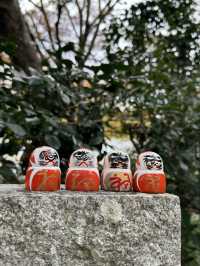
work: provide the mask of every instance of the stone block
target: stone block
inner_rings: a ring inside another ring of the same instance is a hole
[[[63,190],[56,192],[25,192],[23,186],[13,185],[0,185],[0,265],[7,266],[19,265],[30,266],[42,265],[63,266],[90,266],[108,266],[112,265],[121,266],[127,265],[140,266],[181,266],[181,217],[179,197],[169,194],[149,194],[126,192],[71,192]]]

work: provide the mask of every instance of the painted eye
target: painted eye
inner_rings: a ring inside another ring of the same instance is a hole
[[[124,155],[125,156],[122,155],[119,157],[122,162],[128,162],[128,156]]]
[[[119,155],[118,153],[112,153],[111,156],[115,157]]]
[[[117,153],[113,153],[110,155],[110,159],[115,160],[113,159],[117,159],[119,155]]]
[[[39,155],[40,160],[41,159],[44,159],[44,152],[41,152]]]
[[[74,156],[75,157],[77,158],[82,157],[83,153],[79,151],[75,153]]]
[[[42,151],[39,156],[40,159],[43,160],[48,160],[49,154],[48,156],[48,151]]]

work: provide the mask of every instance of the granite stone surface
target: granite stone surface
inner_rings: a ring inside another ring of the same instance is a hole
[[[90,266],[111,266],[122,266],[126,265],[141,266],[177,266],[181,265],[180,261],[181,239],[181,218],[179,197],[169,194],[159,194],[155,195],[149,194],[125,192],[84,192],[71,192],[63,190],[59,192],[25,192],[23,186],[11,185],[0,185],[0,265],[10,266],[15,265],[33,266],[44,265],[61,266],[65,265],[70,266]]]

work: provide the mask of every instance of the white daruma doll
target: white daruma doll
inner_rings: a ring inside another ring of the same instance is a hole
[[[29,160],[29,164],[28,168],[26,172],[25,183],[26,190],[31,191],[55,191],[60,189],[61,178],[60,161],[59,156],[56,150],[50,147],[46,146],[41,146],[43,147],[36,148],[32,153]]]
[[[163,162],[159,154],[158,154],[154,152],[147,151],[140,154],[138,159],[136,162],[136,168],[133,179],[133,188],[135,191],[147,193],[165,193],[166,191],[166,177],[163,168]]]
[[[128,191],[132,190],[132,173],[130,167],[130,160],[128,154],[121,152],[112,152],[105,156],[104,161],[104,167],[102,173],[102,189],[109,191]]]
[[[69,168],[68,171],[67,169],[65,186],[67,190],[78,191],[98,191],[99,189],[100,184],[100,180],[98,168],[97,156],[91,150],[83,148],[82,148],[73,152],[70,158],[69,164]]]

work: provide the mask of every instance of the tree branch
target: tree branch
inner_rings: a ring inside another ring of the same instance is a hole
[[[56,51],[54,44],[52,33],[52,32],[48,18],[48,17],[43,4],[43,0],[40,0],[41,7],[40,8],[41,11],[44,17],[45,22],[47,29],[47,30],[49,37],[52,49],[54,50],[52,51]]]
[[[99,14],[101,11],[101,0],[98,0],[98,4]]]
[[[87,0],[87,4],[86,17],[85,28],[84,39],[84,43],[88,42],[87,41],[88,36],[90,32],[91,27],[89,21],[90,14],[91,4],[91,0]]]
[[[107,15],[111,12],[114,7],[119,1],[120,0],[113,1],[115,2],[111,5],[110,5],[112,2],[112,0],[109,0],[105,6],[104,5],[103,9],[100,9],[99,12],[98,16],[95,18],[94,19],[91,24],[91,25],[95,25],[95,24],[101,17],[105,18],[106,16]]]
[[[66,11],[70,22],[72,26],[74,32],[77,38],[79,39],[79,36],[74,23],[73,20],[73,19],[67,6],[65,6]]]
[[[40,36],[40,32],[38,30],[36,23],[35,23],[33,18],[30,13],[25,14],[29,17],[32,23],[33,28],[37,37],[37,38],[39,41],[44,51],[45,51],[49,58],[50,58],[54,61],[55,61],[53,57],[51,55],[45,45],[43,40]],[[41,52],[42,54],[42,51]]]
[[[91,0],[87,0],[87,6],[86,19],[86,27],[89,23],[90,12],[91,4]]]
[[[60,50],[61,46],[61,43],[59,31],[60,20],[62,15],[63,7],[64,3],[63,5],[60,4],[60,0],[59,0],[57,6],[57,20],[55,24],[56,34],[56,38],[59,50]]]
[[[83,11],[79,4],[78,0],[75,0],[78,10],[79,14],[80,29],[80,32],[79,37],[81,38],[83,34],[83,15],[82,11]]]
[[[39,54],[41,59],[43,60],[45,57],[42,52],[38,44],[37,43],[36,39],[30,28],[29,24],[26,22],[25,22],[27,29],[29,33],[29,35],[30,35],[32,40],[35,45],[36,49]]]
[[[128,131],[130,140],[134,146],[136,151],[137,151],[138,154],[140,154],[140,146],[135,140],[133,134],[132,128],[129,126],[128,127]]]
[[[112,10],[119,0],[114,1],[114,2],[110,7],[110,5],[112,2],[112,0],[109,0],[107,3],[98,15],[93,21],[90,26],[96,27],[96,28],[93,35],[92,39],[90,43],[89,48],[84,58],[84,62],[85,60],[86,62],[89,57],[94,46],[99,30],[101,24],[103,20]]]
[[[40,34],[36,25],[33,18],[30,13],[25,14],[30,18],[32,25],[36,34],[37,38],[40,42],[44,50],[48,53],[43,41],[40,36]]]
[[[89,48],[84,58],[84,61],[87,61],[88,57],[89,57],[94,46],[95,41],[97,37],[99,29],[101,23],[101,19],[99,22],[100,23],[98,23],[92,38],[91,42],[89,46]]]
[[[36,4],[36,3],[31,0],[28,1],[31,3],[32,3],[32,5],[36,7],[36,8],[40,10],[41,7]]]

